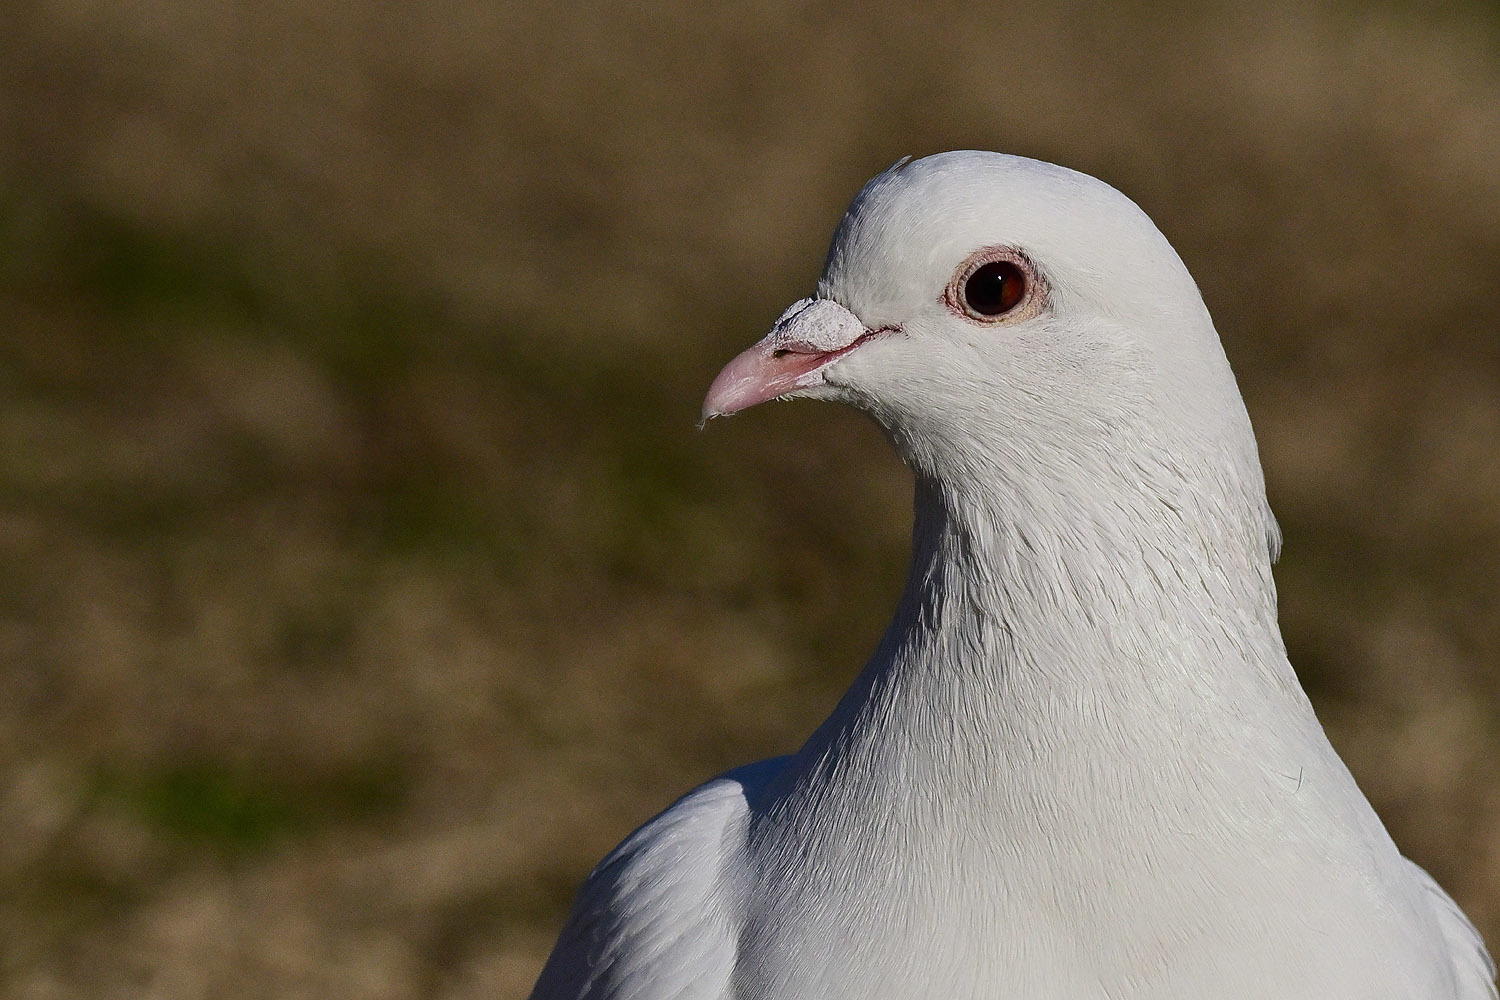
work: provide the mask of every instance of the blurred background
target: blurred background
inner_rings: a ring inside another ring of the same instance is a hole
[[[835,221],[863,180],[901,155],[980,146],[1050,159],[1102,176],[1143,204],[1198,277],[1247,396],[1287,544],[1278,575],[1287,643],[1333,739],[1408,854],[1431,869],[1500,946],[1500,42],[1500,7],[1471,0],[1157,6],[1092,0],[1048,6],[897,3],[608,4],[279,0],[11,0],[0,12],[0,814],[0,995],[19,998],[523,997],[586,870],[625,833],[689,786],[730,765],[795,748],[864,662],[893,606],[907,558],[909,480],[871,424],[834,406],[774,406],[694,431],[701,394],[720,365],[814,284]]]

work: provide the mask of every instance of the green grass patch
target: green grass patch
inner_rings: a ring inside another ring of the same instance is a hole
[[[263,283],[233,245],[165,228],[143,226],[84,202],[55,199],[42,190],[22,189],[0,199],[0,283],[29,297],[79,301],[115,316],[233,316],[258,322],[268,315],[272,306]]]
[[[93,789],[95,804],[131,810],[158,835],[206,847],[229,856],[266,851],[285,837],[332,826],[373,822],[396,813],[405,801],[409,784],[405,768],[390,759],[318,776],[297,777],[207,758],[178,761],[161,769],[132,773],[105,767],[97,773]]]

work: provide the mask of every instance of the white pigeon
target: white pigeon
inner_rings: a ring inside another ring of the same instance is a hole
[[[696,789],[628,837],[591,874],[532,995],[535,1000],[1204,1000],[1210,998],[1477,1000],[1496,997],[1493,964],[1472,924],[1428,875],[1401,855],[1324,734],[1289,664],[1279,632],[1271,566],[1279,543],[1247,414],[1207,310],[1178,254],[1137,206],[1105,183],[1061,167],[1011,156],[965,150],[898,164],[867,184],[838,226],[816,294],[788,308],[765,339],[731,361],[707,393],[705,419],[778,397],[845,401],[874,417],[916,476],[914,554],[904,594],[878,649],[831,716],[795,754],[734,770]]]

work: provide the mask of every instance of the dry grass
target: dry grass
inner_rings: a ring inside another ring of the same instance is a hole
[[[334,4],[53,0],[6,7],[0,155],[0,829],[0,992],[12,997],[463,997],[524,995],[585,868],[641,818],[716,769],[795,746],[848,680],[884,624],[905,559],[907,480],[870,427],[830,407],[777,407],[694,434],[694,408],[715,367],[810,285],[841,206],[866,176],[904,153],[970,145],[1038,155],[1100,174],[1136,197],[1171,237],[1202,283],[1251,406],[1288,548],[1280,576],[1287,641],[1335,739],[1400,841],[1500,941],[1500,728],[1495,723],[1500,636],[1500,27],[1488,6],[1196,8],[1171,16],[1093,1],[988,15],[970,5],[654,5]]]

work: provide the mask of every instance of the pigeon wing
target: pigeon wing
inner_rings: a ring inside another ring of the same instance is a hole
[[[596,867],[582,887],[566,925],[531,995],[531,1000],[717,1000],[730,995],[739,934],[733,918],[732,872],[740,859],[750,809],[747,800],[781,759],[743,767],[702,785],[634,832]]]
[[[1404,858],[1411,870],[1412,876],[1424,890],[1452,959],[1458,1000],[1497,1000],[1496,967],[1477,929],[1453,900],[1424,869]]]

